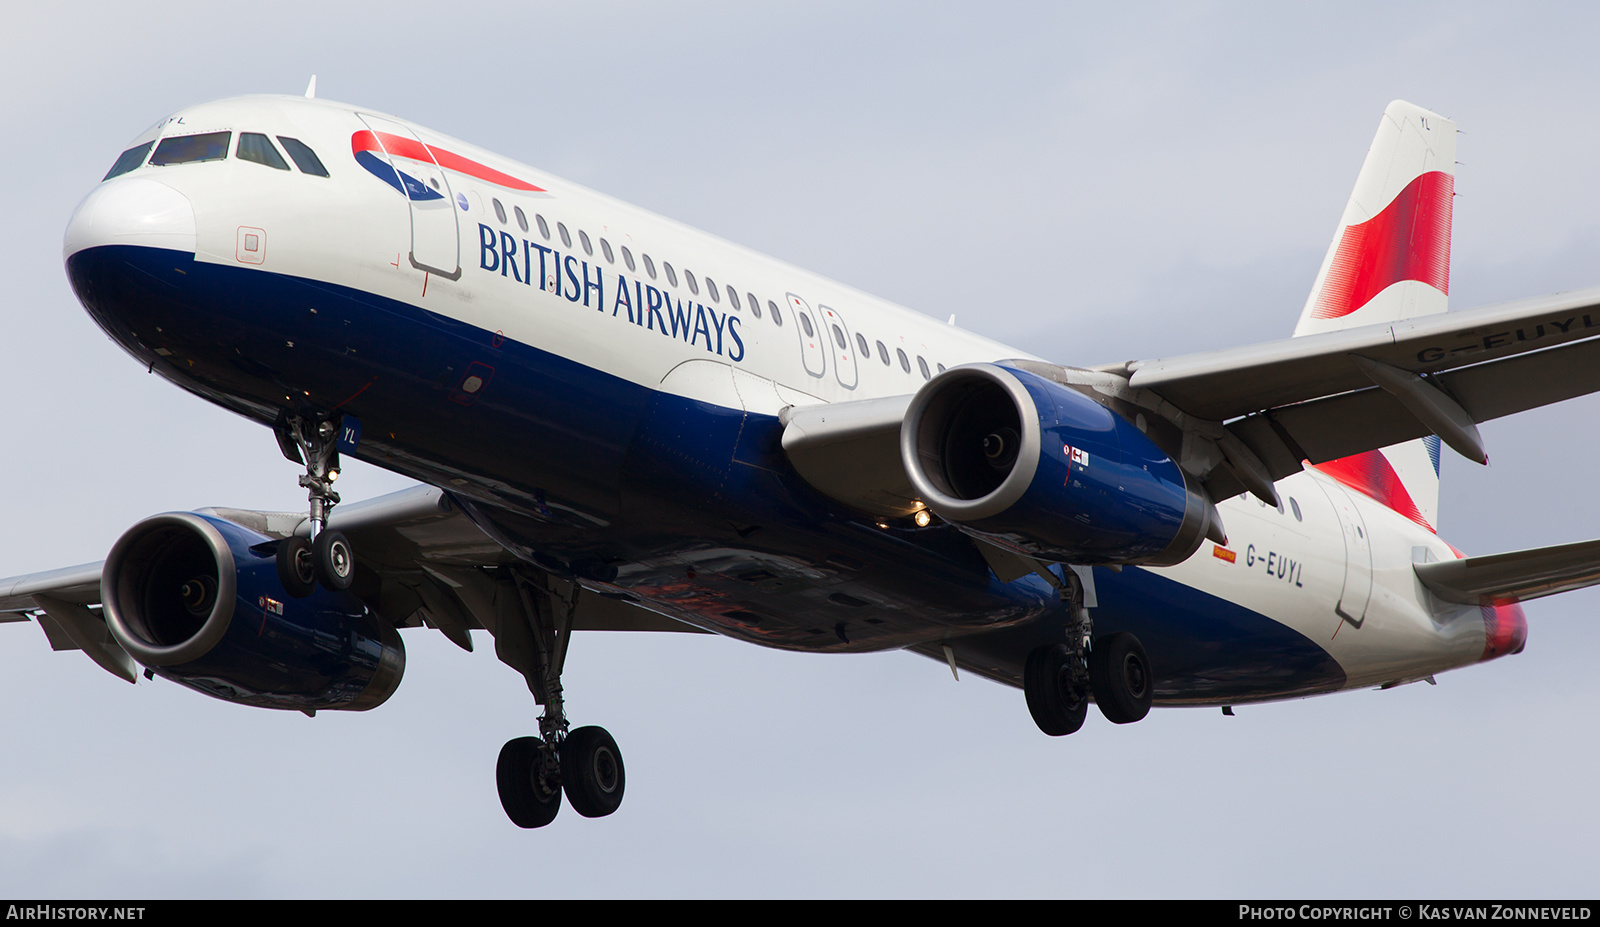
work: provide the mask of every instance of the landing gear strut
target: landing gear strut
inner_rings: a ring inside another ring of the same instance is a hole
[[[497,784],[502,805],[512,822],[523,828],[541,827],[555,819],[563,792],[575,811],[586,817],[601,817],[615,812],[623,799],[626,773],[620,751],[611,735],[601,727],[590,726],[569,730],[561,684],[561,675],[581,587],[574,581],[567,596],[521,571],[511,571],[524,622],[520,628],[502,612],[496,644],[506,662],[522,669],[537,703],[545,709],[539,720],[540,736],[513,739],[502,748],[497,767]]]
[[[350,544],[341,532],[325,530],[329,512],[341,499],[331,486],[340,473],[337,447],[339,419],[313,419],[298,415],[289,415],[281,419],[274,430],[285,458],[306,465],[306,473],[299,478],[299,485],[308,490],[310,538],[290,537],[280,543],[277,553],[277,572],[286,592],[295,597],[309,596],[317,583],[336,591],[348,590],[354,579],[354,556]]]
[[[1068,642],[1042,645],[1030,652],[1024,671],[1024,690],[1030,713],[1040,730],[1051,736],[1061,736],[1073,733],[1081,727],[1086,717],[1090,690],[1089,655],[1092,636],[1092,619],[1085,605],[1081,580],[1073,570],[1064,570],[1064,579],[1057,588],[1062,601],[1069,609]]]
[[[1042,732],[1056,737],[1077,731],[1084,724],[1090,692],[1106,719],[1122,725],[1143,719],[1152,705],[1154,678],[1146,652],[1135,635],[1121,631],[1094,639],[1092,618],[1083,603],[1083,589],[1079,576],[1069,569],[1057,590],[1070,612],[1066,643],[1040,645],[1030,653],[1024,671],[1024,690],[1030,713]]]

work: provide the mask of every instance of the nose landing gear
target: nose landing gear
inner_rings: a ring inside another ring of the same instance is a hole
[[[331,488],[340,473],[337,446],[339,419],[313,419],[298,415],[288,415],[281,419],[274,430],[285,458],[306,465],[306,473],[299,477],[299,485],[308,490],[310,538],[290,537],[279,544],[277,555],[277,572],[285,591],[296,598],[310,595],[317,583],[336,591],[347,590],[353,582],[355,561],[352,548],[342,532],[326,530],[329,512],[340,500],[340,495]]]

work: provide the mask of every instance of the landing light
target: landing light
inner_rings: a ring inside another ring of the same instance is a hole
[[[331,482],[337,480],[339,474],[339,470],[335,469],[331,469],[328,473],[328,480]]]
[[[927,509],[920,509],[913,516],[916,526],[926,528],[931,522],[931,515]]]

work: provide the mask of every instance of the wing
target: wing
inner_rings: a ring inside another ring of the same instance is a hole
[[[465,650],[473,650],[470,630],[497,630],[496,587],[487,570],[514,563],[528,567],[486,534],[443,492],[431,486],[419,486],[366,501],[338,506],[331,514],[329,527],[343,532],[350,540],[363,568],[376,580],[363,596],[377,612],[399,627],[433,627]],[[100,610],[102,561],[0,580],[0,622],[37,621],[54,650],[81,650],[104,669],[131,682],[137,678],[137,665],[112,637]],[[572,625],[573,630],[641,630],[707,633],[631,603],[595,594],[578,598]],[[305,514],[214,508],[200,510],[276,538],[308,533]]]
[[[1108,373],[1125,375],[1130,388],[1151,393],[1192,418],[1220,422],[1256,456],[1274,481],[1299,470],[1303,461],[1321,463],[1434,433],[1468,458],[1484,459],[1474,424],[1600,390],[1600,287],[1583,291],[1301,337],[1240,348],[1098,368]]]

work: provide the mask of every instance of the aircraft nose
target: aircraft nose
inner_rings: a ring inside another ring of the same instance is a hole
[[[193,207],[186,196],[166,184],[151,179],[130,177],[116,179],[100,184],[81,202],[71,218],[64,237],[63,259],[89,248],[107,245],[134,245],[194,252],[196,245],[196,225]]]

